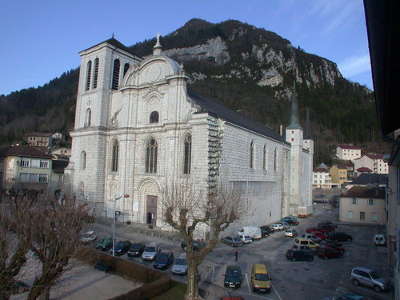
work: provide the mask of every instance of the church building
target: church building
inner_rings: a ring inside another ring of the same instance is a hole
[[[240,187],[246,207],[246,214],[237,225],[262,225],[272,223],[287,215],[312,214],[312,202],[313,140],[303,139],[303,131],[298,121],[297,102],[293,97],[291,125],[286,129],[286,139],[267,127],[225,107],[218,101],[195,94],[187,85],[188,78],[182,65],[163,54],[159,38],[150,57],[138,58],[131,50],[115,39],[112,38],[80,52],[81,63],[74,129],[71,133],[72,147],[70,162],[65,172],[74,196],[91,204],[96,214],[112,217],[114,208],[120,212],[124,220],[162,227],[161,189],[172,179],[188,179],[205,192],[219,183]],[[124,194],[130,195],[126,198],[115,199]]]

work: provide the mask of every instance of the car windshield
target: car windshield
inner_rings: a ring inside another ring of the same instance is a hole
[[[156,252],[155,247],[147,247],[143,250],[146,252],[155,252],[155,250]]]
[[[235,269],[231,270],[228,270],[227,275],[229,277],[236,278],[240,278],[241,274],[241,272],[239,270]]]
[[[143,247],[142,246],[141,244],[134,244],[129,248],[132,250],[138,250]]]
[[[166,254],[161,254],[157,257],[157,261],[160,262],[164,263],[168,261],[168,255]]]
[[[262,281],[266,281],[270,280],[269,277],[269,275],[267,274],[255,274],[255,280]]]
[[[370,271],[370,275],[372,279],[378,279],[382,277],[380,276],[379,275],[376,271],[372,271],[371,273]]]
[[[120,248],[124,247],[124,242],[118,242],[116,246],[116,248]]]
[[[180,258],[176,259],[175,264],[178,265],[187,265],[187,263],[185,259],[178,259]]]

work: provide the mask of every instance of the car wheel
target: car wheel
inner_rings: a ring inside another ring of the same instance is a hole
[[[359,281],[357,279],[353,279],[352,281],[353,285],[358,286],[360,285]]]
[[[375,291],[378,292],[382,292],[382,288],[379,286],[375,285],[374,288]]]

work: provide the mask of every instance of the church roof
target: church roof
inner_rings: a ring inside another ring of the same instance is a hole
[[[116,47],[125,51],[135,56],[137,56],[132,50],[123,44],[113,37],[109,39],[108,39],[97,44],[86,49],[80,52],[88,50],[104,43],[106,43]]]
[[[277,133],[271,129],[258,122],[252,120],[238,113],[231,110],[223,105],[217,100],[212,99],[201,96],[188,89],[188,94],[190,98],[206,112],[213,114],[215,116],[231,123],[255,132],[268,137],[272,138],[281,142],[285,142],[282,136]]]

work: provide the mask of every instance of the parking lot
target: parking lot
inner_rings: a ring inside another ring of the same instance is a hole
[[[284,236],[284,232],[277,232],[266,238],[241,247],[235,248],[222,244],[218,245],[208,256],[200,267],[201,279],[200,287],[205,290],[207,299],[217,299],[222,296],[233,295],[240,295],[247,299],[276,299],[280,300],[293,299],[322,299],[328,296],[334,296],[346,292],[351,292],[365,296],[369,299],[391,299],[391,293],[378,293],[371,289],[364,287],[355,287],[350,280],[350,272],[353,267],[360,266],[372,268],[387,277],[388,271],[386,264],[386,248],[374,246],[372,239],[374,234],[382,232],[382,228],[377,226],[351,225],[337,223],[337,209],[332,209],[328,204],[316,204],[314,216],[306,219],[299,219],[300,223],[296,228],[300,235],[304,233],[306,228],[314,226],[319,222],[328,220],[338,224],[337,231],[347,232],[353,236],[353,242],[344,243],[345,252],[343,257],[325,260],[317,257],[311,262],[292,262],[287,260],[285,255],[287,250],[293,245],[293,239]],[[248,283],[251,265],[255,263],[263,263],[267,265],[272,279],[273,289],[269,294],[257,294],[252,292]],[[244,279],[240,288],[236,290],[225,288],[223,280],[226,267],[231,264],[235,264],[235,250],[239,250],[238,261],[244,275]],[[178,242],[147,236],[140,236],[136,234],[130,234],[120,228],[117,235],[118,239],[128,239],[132,241],[150,242],[154,240],[160,244],[162,248],[174,251],[176,257],[182,250]],[[173,278],[181,281],[185,281],[185,276],[176,276],[171,274]],[[152,268],[151,262],[142,262],[140,258],[134,258],[137,262],[146,264]],[[98,226],[97,230],[108,230],[103,226]],[[171,273],[167,270],[163,272]]]

